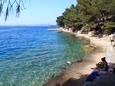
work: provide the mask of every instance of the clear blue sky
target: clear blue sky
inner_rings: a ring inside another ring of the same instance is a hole
[[[4,18],[2,15],[0,18],[0,25],[39,25],[44,24],[48,25],[51,24],[49,25],[54,24],[52,25],[56,24],[56,18],[62,14],[66,8],[71,6],[71,4],[76,4],[76,0],[25,0],[25,5],[26,9],[22,11],[20,16],[19,18],[15,17],[15,16],[12,12],[10,15],[7,21],[5,22],[4,23]]]

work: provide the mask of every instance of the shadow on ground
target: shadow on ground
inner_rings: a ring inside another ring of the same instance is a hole
[[[80,79],[71,78],[64,82],[62,86],[83,86],[85,79],[87,76],[88,75],[83,75],[83,77],[82,75]],[[59,86],[61,86],[60,84]]]
[[[95,85],[96,86],[115,86],[115,74],[109,74],[105,76],[103,76],[98,78],[93,81]],[[84,82],[85,82],[86,76],[81,77],[83,78],[77,79],[71,78],[66,81],[62,86],[83,86]],[[57,85],[60,86],[62,85]]]

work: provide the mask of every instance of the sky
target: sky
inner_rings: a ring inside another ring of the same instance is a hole
[[[72,4],[76,4],[76,0],[24,0],[25,5],[24,3],[26,9],[22,11],[21,12],[20,16],[18,17],[15,16],[14,12],[12,13],[10,13],[10,15],[5,23],[4,19],[4,16],[1,16],[0,19],[0,25],[56,25],[56,18],[61,15],[62,15],[62,14],[66,8],[70,7]]]

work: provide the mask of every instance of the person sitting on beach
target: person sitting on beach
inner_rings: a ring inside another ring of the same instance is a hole
[[[97,68],[98,68],[104,71],[108,71],[108,64],[105,57],[104,57],[102,58],[101,59],[101,63],[100,61],[97,65],[96,63]]]

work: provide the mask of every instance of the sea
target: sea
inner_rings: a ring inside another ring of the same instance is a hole
[[[46,82],[53,76],[55,76],[60,73],[64,70],[70,66],[65,62],[69,61],[74,62],[82,58],[86,55],[86,53],[83,48],[85,44],[85,41],[77,38],[74,35],[66,33],[54,31],[48,31],[49,28],[57,28],[57,26],[49,25],[51,26],[0,26],[0,86],[41,86]]]

